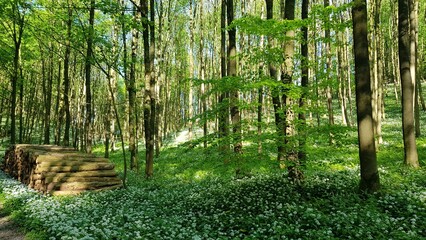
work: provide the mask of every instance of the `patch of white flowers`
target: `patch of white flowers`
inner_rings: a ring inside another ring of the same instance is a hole
[[[305,185],[301,187],[293,185],[282,175],[262,175],[242,180],[225,182],[215,179],[179,184],[167,184],[148,182],[141,186],[131,186],[127,189],[85,194],[75,197],[60,198],[40,195],[17,182],[0,173],[0,187],[6,198],[6,202],[18,202],[17,206],[11,205],[12,210],[19,211],[21,220],[30,228],[46,232],[48,239],[72,240],[77,239],[91,240],[104,239],[240,239],[344,239],[418,239],[426,237],[425,228],[426,210],[425,203],[426,195],[424,186],[402,192],[385,194],[362,201],[355,191],[357,183],[357,171],[349,170],[338,173],[322,173],[307,179]]]

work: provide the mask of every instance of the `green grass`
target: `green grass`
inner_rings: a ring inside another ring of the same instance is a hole
[[[75,197],[60,197],[41,196],[0,173],[0,197],[5,203],[5,208],[30,232],[29,239],[426,239],[426,168],[410,169],[403,164],[403,152],[400,113],[396,104],[387,106],[387,118],[384,122],[383,129],[384,142],[377,154],[382,187],[379,193],[372,195],[363,195],[358,192],[359,171],[356,128],[337,126],[330,128],[325,126],[309,129],[307,149],[309,157],[303,167],[305,179],[302,185],[295,185],[287,179],[286,171],[279,168],[271,135],[265,134],[262,154],[257,153],[256,137],[245,139],[244,155],[240,156],[231,154],[224,156],[219,153],[214,141],[205,149],[193,142],[166,146],[154,163],[154,177],[148,181],[144,177],[143,158],[144,152],[140,150],[139,157],[141,166],[140,173],[130,171],[128,175],[128,189],[123,189],[98,193],[88,193]],[[423,167],[426,163],[426,137],[420,137],[417,141],[420,162]],[[111,154],[111,161],[115,163],[121,176],[123,172],[122,155],[120,151]],[[97,146],[94,152],[102,156],[102,146]],[[330,131],[334,137],[334,144],[329,146]],[[421,122],[426,124],[424,113]]]

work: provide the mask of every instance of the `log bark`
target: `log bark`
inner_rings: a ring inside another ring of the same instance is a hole
[[[109,162],[107,158],[101,158],[94,155],[77,152],[71,148],[48,145],[26,145],[22,144],[12,146],[6,151],[2,167],[3,171],[27,185],[41,192],[56,195],[76,194],[85,191],[90,191],[108,189],[114,189],[122,187],[122,181],[118,178],[117,174],[114,170],[114,164]],[[57,190],[61,193],[56,194]]]

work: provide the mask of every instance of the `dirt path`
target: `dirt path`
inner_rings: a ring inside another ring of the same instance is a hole
[[[25,239],[24,234],[15,223],[13,223],[8,215],[4,212],[2,203],[0,203],[0,239],[3,240],[23,240]]]

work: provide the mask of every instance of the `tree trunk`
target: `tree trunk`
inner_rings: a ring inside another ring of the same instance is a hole
[[[85,63],[85,92],[86,96],[85,103],[85,108],[86,112],[84,129],[85,133],[85,145],[86,149],[84,150],[88,153],[91,153],[92,149],[92,137],[91,133],[92,125],[92,104],[91,81],[91,70],[93,50],[92,48],[94,35],[94,22],[95,4],[95,0],[91,0],[90,3],[89,22],[89,26],[87,42],[87,49]]]
[[[128,81],[126,81],[127,85],[128,97],[128,110],[129,140],[130,164],[130,168],[133,170],[139,171],[139,167],[137,155],[136,126],[136,85],[135,87],[136,79],[136,73],[137,53],[139,38],[139,32],[136,28],[132,28],[131,54],[130,73]],[[135,10],[140,6],[134,6],[134,15],[133,17],[136,22],[140,21],[139,11]],[[125,47],[125,38],[126,32],[124,29],[124,24],[123,22],[122,32],[123,44]],[[123,57],[127,60],[127,55]],[[124,11],[123,9],[122,15],[124,15]],[[124,6],[124,1],[122,2],[123,6]]]
[[[299,134],[301,135],[299,142],[299,148],[298,155],[299,161],[304,162],[306,159],[306,121],[305,108],[306,102],[308,95],[309,73],[308,44],[308,26],[303,26],[301,30],[303,38],[301,45],[301,52],[302,58],[301,62],[302,74],[301,81],[302,93],[299,100],[299,113],[298,117],[300,122],[299,130]],[[302,20],[308,19],[309,0],[302,0]]]
[[[52,90],[53,76],[53,61],[54,63],[53,56],[54,58],[53,53],[54,52],[52,44],[50,44],[52,49],[49,49],[50,53],[49,60],[49,72],[47,77],[48,78],[43,80],[43,86],[44,107],[44,140],[43,144],[49,144],[50,142],[50,128],[51,106]]]
[[[146,178],[151,178],[153,175],[153,168],[154,146],[154,121],[153,117],[155,113],[155,101],[154,97],[155,83],[155,79],[153,75],[154,52],[154,46],[152,46],[153,42],[149,39],[153,39],[155,33],[151,30],[153,26],[150,27],[148,21],[148,5],[147,1],[141,0],[142,19],[143,35],[144,60],[145,74],[144,104],[144,129],[145,137],[146,153],[145,174]],[[153,6],[151,6],[151,16],[153,16],[154,12]],[[151,22],[153,19],[151,18]]]
[[[11,145],[16,143],[16,107],[17,89],[17,85],[20,81],[19,77],[20,63],[20,53],[21,47],[22,37],[24,26],[24,16],[21,16],[17,6],[12,4],[13,11],[17,16],[17,22],[13,21],[13,36],[12,34],[14,45],[13,70],[11,80],[11,87],[12,85],[11,96],[10,119],[11,119],[10,140]]]
[[[239,107],[239,93],[238,89],[233,89],[230,94],[230,110],[232,123],[233,137],[234,152],[241,154],[242,152],[242,147],[241,124],[241,119]],[[228,59],[228,77],[235,78],[237,75],[236,45],[236,28],[235,27],[228,29],[229,42],[227,55]],[[231,25],[234,19],[234,0],[227,0],[227,15],[228,27]],[[230,81],[236,81],[235,80]]]
[[[282,109],[281,102],[279,95],[279,90],[276,88],[272,88],[272,100],[274,111],[274,116],[276,128],[276,132],[277,154],[277,160],[280,162],[285,160],[285,156],[284,139],[285,135],[284,120]],[[273,0],[265,0],[266,2],[267,19],[273,19]],[[277,80],[277,72],[276,68],[273,64],[269,63],[269,72],[270,76],[273,80]],[[272,47],[272,38],[268,37],[268,48]]]
[[[219,96],[218,102],[219,108],[219,120],[218,118],[219,126],[219,136],[220,140],[219,147],[221,152],[226,154],[229,150],[229,143],[228,139],[229,129],[229,109],[227,95],[227,91],[222,91]],[[227,75],[226,64],[226,36],[225,32],[226,22],[226,0],[222,0],[221,5],[221,46],[220,50],[221,60],[221,72],[222,82],[224,79]]]
[[[411,50],[410,52],[409,11],[410,7],[409,0],[398,0],[398,13],[399,51],[400,72],[402,91],[402,123],[403,129],[404,151],[404,161],[406,165],[413,167],[419,167],[419,166],[415,135],[414,118],[414,107],[415,79],[412,79],[410,69],[410,58]]]
[[[69,61],[71,49],[71,42],[70,44],[71,39],[72,17],[72,12],[73,10],[71,6],[72,0],[68,2],[68,18],[66,23],[67,29],[67,36],[65,45],[64,66],[64,91],[63,96],[64,100],[65,118],[65,125],[63,141],[63,146],[69,146],[70,142],[70,135],[69,135],[71,123],[70,102],[69,94],[70,92],[69,66]]]
[[[419,98],[418,91],[419,89],[417,85],[419,81],[417,80],[418,76],[417,77],[418,70],[417,72],[418,66],[418,51],[417,53],[418,45],[418,9],[419,5],[418,0],[409,0],[410,8],[410,71],[412,80],[415,86],[414,92],[415,91],[414,101],[415,129],[415,136],[418,137],[420,136],[420,127],[419,104]]]
[[[367,30],[367,17],[366,0],[355,0],[352,11],[354,47],[355,67],[356,100],[357,106],[358,138],[361,176],[360,187],[360,191],[373,192],[377,192],[380,186],[377,164],[376,153],[373,126],[371,98],[371,86],[369,60]]]
[[[188,140],[192,140],[193,134],[193,111],[194,107],[193,98],[193,88],[192,83],[195,77],[194,70],[195,69],[194,64],[194,47],[195,17],[195,13],[196,11],[194,10],[193,1],[190,1],[189,9],[190,19],[189,25],[190,27],[189,32],[190,30],[190,35],[189,58],[189,77],[190,79],[188,83],[188,89],[189,87],[188,94]]]
[[[334,124],[334,117],[332,101],[333,100],[332,95],[332,81],[330,78],[331,60],[331,50],[330,41],[331,43],[330,30],[326,25],[325,30],[325,40],[326,38],[325,46],[326,68],[326,75],[327,83],[326,92],[327,102],[328,118],[328,122],[329,126],[333,126]],[[333,144],[334,140],[332,132],[330,132],[329,137],[329,144]],[[329,7],[330,3],[330,0],[324,0],[324,6],[325,8]],[[328,14],[327,19],[327,24],[330,20],[330,17]]]
[[[201,0],[199,4],[200,8],[199,9],[200,30],[199,59],[199,66],[200,71],[199,72],[200,80],[203,81],[205,80],[206,70],[206,66],[204,58],[204,46],[203,21],[204,21],[203,17],[203,13],[204,9],[203,8],[204,2],[205,1]],[[200,87],[200,91],[201,109],[203,116],[202,122],[203,124],[203,148],[207,148],[208,123],[207,114],[207,96],[205,96],[206,88],[206,84],[203,82]]]
[[[289,95],[288,97],[287,91],[284,90],[282,94],[282,110],[284,113],[283,129],[284,128],[285,139],[284,143],[286,163],[289,177],[292,181],[298,182],[303,179],[303,174],[300,169],[300,163],[298,158],[297,143],[294,139],[295,133],[295,128],[294,121],[295,119],[292,105],[293,101]],[[289,40],[285,40],[284,53],[285,59],[282,68],[282,72],[281,80],[283,84],[288,85],[293,84],[292,78],[293,80],[294,59],[293,59],[295,52],[295,44],[293,39],[295,35],[295,30],[287,30],[285,34]],[[296,3],[295,0],[285,0],[284,14],[283,18],[287,20],[295,20],[295,7]]]

